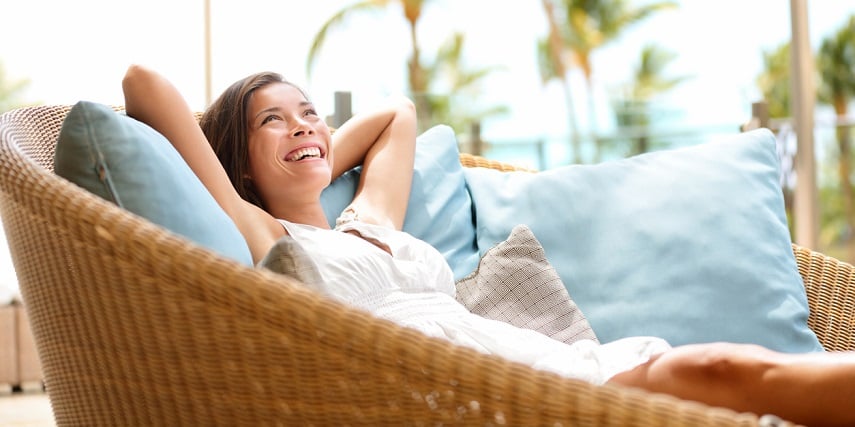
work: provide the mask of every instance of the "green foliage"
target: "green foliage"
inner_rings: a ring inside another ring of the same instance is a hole
[[[842,115],[846,113],[848,101],[855,96],[855,15],[853,15],[843,27],[836,33],[823,41],[817,55],[817,68],[820,78],[817,97],[819,101],[833,106],[837,114]]]
[[[688,78],[687,76],[670,77],[665,75],[667,66],[673,62],[677,57],[675,53],[664,49],[656,45],[648,44],[641,51],[638,64],[635,69],[633,80],[626,85],[620,98],[613,101],[613,109],[616,121],[621,132],[627,135],[630,142],[626,155],[633,155],[650,151],[655,143],[651,138],[650,126],[653,122],[654,111],[653,107],[655,98],[673,89]]]
[[[540,57],[539,61],[541,77],[546,82],[556,78],[563,81],[570,117],[571,135],[578,133],[573,108],[572,94],[569,90],[567,71],[571,65],[578,67],[583,73],[588,85],[588,103],[590,131],[594,139],[596,151],[595,161],[599,159],[602,148],[596,134],[596,116],[591,87],[592,83],[593,69],[591,59],[593,52],[616,40],[633,25],[646,19],[657,12],[677,7],[676,3],[669,1],[662,1],[645,4],[640,6],[628,0],[542,0],[550,28],[549,34],[546,39],[539,42]],[[576,136],[571,136],[571,143],[576,161],[579,162],[579,143]]]
[[[848,105],[855,95],[855,14],[836,33],[823,40],[816,59],[818,74],[820,78],[817,95],[819,101],[831,105],[838,117],[846,117],[848,113]],[[842,206],[841,211],[828,213],[824,227],[834,227],[840,231],[836,234],[848,250],[848,256],[844,259],[855,260],[855,190],[852,183],[852,137],[850,129],[837,127],[835,131],[835,137],[837,144],[837,182],[839,186],[839,204],[831,204]]]
[[[391,5],[398,2],[397,0],[364,0],[344,7],[331,16],[322,26],[318,31],[313,38],[312,44],[307,56],[306,67],[307,76],[310,78],[318,56],[330,33],[345,22],[347,18],[355,14],[376,10],[382,10]]]
[[[330,31],[340,25],[351,15],[373,10],[382,10],[395,5],[399,5],[408,24],[412,48],[411,56],[407,59],[409,88],[419,114],[419,127],[423,130],[437,123],[448,124],[459,133],[465,131],[470,123],[508,111],[506,106],[494,106],[478,109],[473,107],[481,94],[479,83],[492,72],[496,71],[498,67],[487,67],[475,69],[467,68],[463,62],[464,36],[458,33],[452,35],[440,48],[432,62],[423,60],[416,32],[416,28],[426,0],[365,0],[345,7],[337,12],[325,22],[314,37],[307,59],[307,72],[310,74],[319,53]],[[441,93],[445,93],[453,95],[437,95]],[[461,96],[466,96],[467,100],[462,100]]]
[[[648,101],[658,96],[671,90],[688,78],[687,76],[669,77],[665,77],[665,68],[677,58],[677,54],[671,51],[666,50],[656,45],[648,44],[643,47],[640,56],[639,64],[636,68],[634,75],[635,80],[631,88],[631,95],[632,99]]]
[[[492,106],[484,108],[478,108],[476,104],[481,92],[480,82],[490,74],[501,69],[500,67],[469,68],[464,63],[463,50],[464,44],[464,35],[458,32],[453,34],[441,45],[434,61],[425,67],[425,74],[428,85],[427,102],[431,111],[430,124],[426,124],[427,127],[440,123],[450,125],[458,134],[467,132],[470,125],[475,122],[480,122],[489,117],[504,114],[508,111],[507,106]],[[437,95],[446,93],[451,95]]]
[[[763,52],[763,70],[757,78],[756,82],[769,108],[769,114],[771,118],[783,118],[791,116],[790,59],[790,43],[787,42],[774,49]]]
[[[536,41],[537,45],[536,50],[537,54],[538,68],[539,75],[541,79],[541,83],[545,85],[552,80],[560,78],[557,69],[556,61],[550,53],[548,40],[545,38],[541,38]]]
[[[561,8],[564,12],[565,29],[564,38],[567,42],[567,46],[579,56],[583,69],[590,66],[588,57],[591,52],[617,39],[631,26],[644,20],[660,11],[677,7],[677,3],[666,1],[644,4],[639,6],[634,2],[627,0],[561,0]],[[592,71],[588,67],[586,76]]]
[[[837,127],[833,133],[834,144],[822,143],[831,146],[826,152],[828,156],[819,163],[819,171],[822,177],[819,181],[824,183],[818,192],[822,207],[820,222],[820,241],[824,251],[846,261],[855,262],[855,196],[852,183],[852,129]],[[838,116],[846,117],[849,104],[855,96],[855,14],[839,30],[824,39],[816,53],[816,80],[817,99],[819,103],[831,105]],[[763,53],[764,69],[758,77],[756,82],[766,100],[771,118],[785,118],[791,116],[791,76],[790,43],[788,42]]]

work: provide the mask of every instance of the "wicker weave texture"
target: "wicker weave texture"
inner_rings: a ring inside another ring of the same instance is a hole
[[[0,211],[39,353],[57,425],[142,425],[491,425],[692,426],[757,425],[757,417],[615,386],[598,386],[563,378],[446,343],[331,301],[287,279],[224,259],[82,190],[52,173],[52,152],[67,106],[46,106],[15,110],[0,117]],[[804,249],[796,249],[813,307],[811,323],[829,349],[852,349],[852,267]],[[464,164],[478,158],[463,155]]]

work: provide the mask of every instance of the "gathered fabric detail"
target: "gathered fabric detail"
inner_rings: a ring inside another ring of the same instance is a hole
[[[348,216],[333,230],[279,220],[291,236],[298,242],[318,267],[321,278],[320,282],[307,285],[335,299],[406,327],[415,329],[428,336],[439,338],[489,354],[495,354],[537,368],[599,384],[604,383],[613,375],[647,361],[651,355],[668,347],[664,341],[646,337],[623,340],[603,345],[584,339],[569,345],[530,329],[519,328],[508,323],[482,317],[469,311],[455,299],[456,291],[453,273],[442,255],[432,246],[404,232],[358,221],[354,211],[352,217]],[[387,253],[364,238],[376,239],[391,248]],[[350,230],[356,231],[361,237],[350,234]]]

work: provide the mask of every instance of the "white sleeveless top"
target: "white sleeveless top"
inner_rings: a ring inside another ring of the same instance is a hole
[[[670,347],[662,339],[648,337],[629,338],[602,345],[589,340],[582,340],[569,345],[532,330],[518,328],[509,324],[484,318],[470,312],[455,299],[455,284],[452,271],[441,254],[430,245],[404,232],[361,222],[351,222],[332,230],[280,220],[290,236],[301,246],[318,266],[323,283],[312,285],[316,290],[345,303],[367,310],[377,316],[420,331],[430,336],[439,337],[486,353],[495,354],[538,368],[601,385],[615,374],[634,367]],[[364,239],[344,231],[357,230],[363,237],[375,239],[389,246],[392,255]]]

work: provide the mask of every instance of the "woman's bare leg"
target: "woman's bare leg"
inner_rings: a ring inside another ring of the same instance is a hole
[[[776,415],[787,420],[811,426],[855,425],[855,411],[850,407],[855,400],[855,352],[835,353],[783,354],[753,345],[716,343],[677,347],[653,358],[647,363],[613,377],[610,382],[639,388],[745,412]]]

